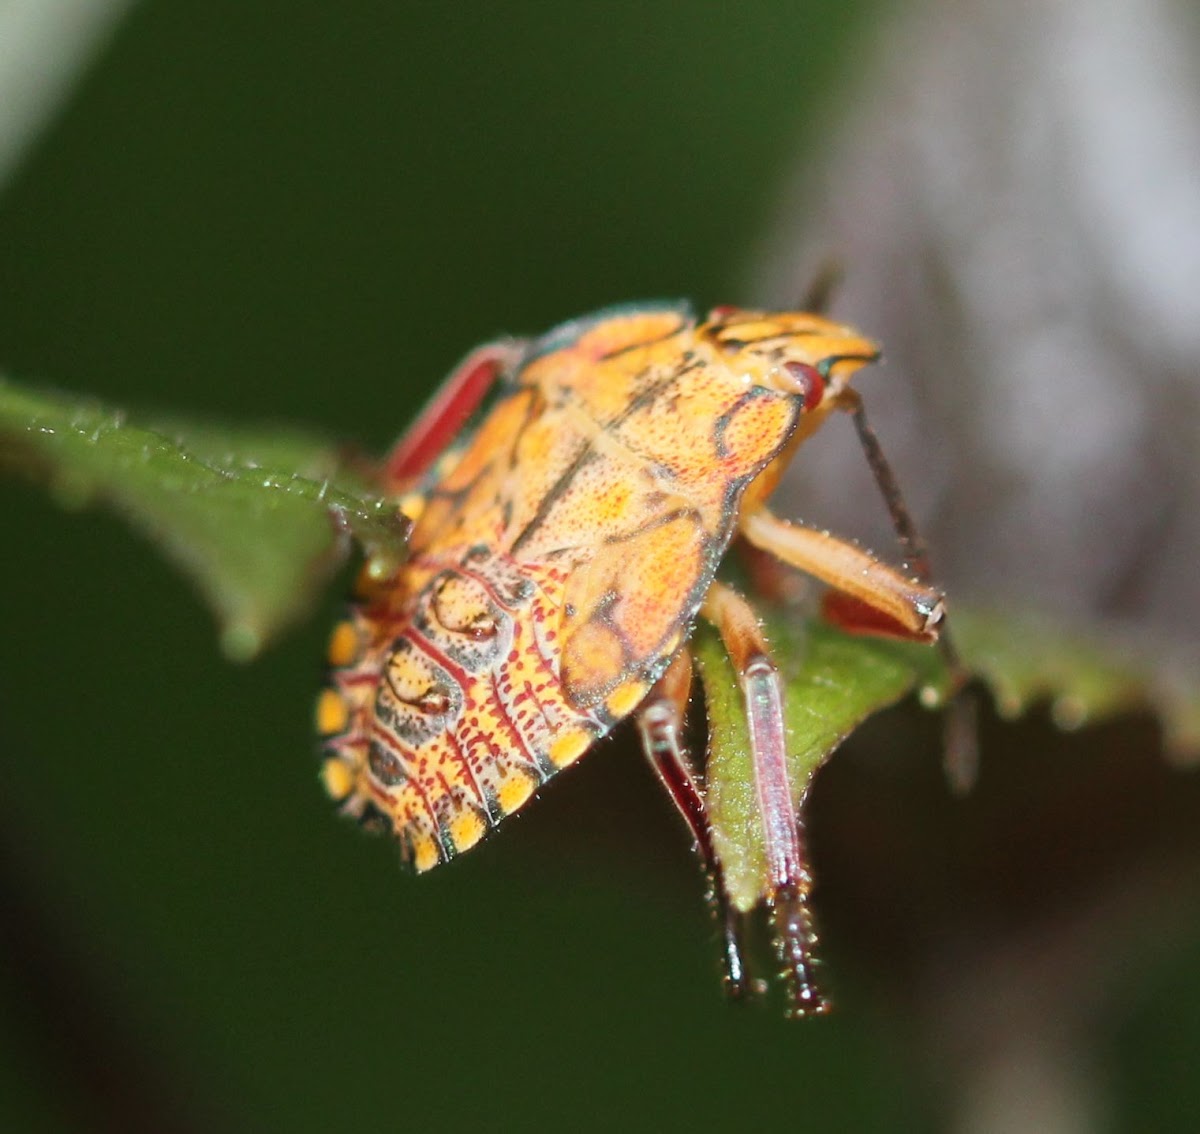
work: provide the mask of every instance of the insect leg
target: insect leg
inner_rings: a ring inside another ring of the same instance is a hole
[[[843,280],[844,270],[842,262],[837,257],[827,256],[818,264],[805,292],[797,305],[795,310],[823,315],[829,310],[832,301]]]
[[[413,422],[395,444],[384,462],[384,482],[392,487],[403,486],[424,473],[456,436],[497,378],[514,368],[520,360],[526,345],[522,340],[500,340],[478,347],[467,355],[434,393]]]
[[[637,721],[645,756],[690,830],[710,887],[710,900],[723,934],[724,981],[728,994],[739,999],[745,995],[748,986],[741,947],[739,917],[730,905],[724,886],[721,867],[714,850],[711,827],[702,789],[695,768],[683,742],[681,731],[692,684],[692,657],[686,649],[678,655],[639,709]]]
[[[838,397],[837,408],[851,415],[861,444],[874,477],[884,499],[896,533],[903,550],[906,563],[917,577],[927,583],[932,582],[932,572],[929,564],[927,547],[917,531],[894,474],[875,433],[866,420],[865,409],[861,396],[847,386]]]
[[[924,584],[932,585],[934,581],[926,544],[920,535],[905,503],[897,480],[874,431],[867,422],[863,400],[857,392],[847,386],[839,397],[838,408],[851,414],[861,444],[874,477],[886,504],[907,564]],[[975,698],[963,691],[970,679],[947,627],[943,625],[938,641],[938,647],[949,671],[955,695],[948,708],[946,719],[945,770],[952,787],[961,793],[969,790],[977,777],[978,760]]]
[[[830,1007],[816,987],[813,952],[816,935],[808,899],[811,882],[799,819],[792,798],[786,763],[786,743],[781,682],[756,616],[744,598],[725,584],[714,582],[705,599],[701,613],[718,629],[739,675],[746,708],[759,812],[762,820],[768,868],[768,902],[774,925],[775,942],[788,987],[790,1016],[823,1015]]]
[[[775,517],[764,507],[742,515],[740,528],[748,542],[829,585],[866,609],[860,614],[856,628],[930,643],[938,638],[943,609],[941,592],[882,563],[875,555],[831,534]]]

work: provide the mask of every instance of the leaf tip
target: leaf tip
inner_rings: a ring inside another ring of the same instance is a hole
[[[248,662],[258,655],[264,645],[263,636],[257,627],[245,620],[231,620],[222,629],[220,635],[220,647],[225,656],[231,661],[241,663]]]

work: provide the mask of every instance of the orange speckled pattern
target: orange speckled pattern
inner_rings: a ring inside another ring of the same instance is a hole
[[[633,710],[680,649],[735,530],[740,504],[748,486],[784,454],[804,412],[804,399],[779,376],[782,363],[792,357],[812,363],[845,354],[848,340],[864,353],[874,349],[850,331],[812,315],[766,315],[724,310],[699,323],[686,306],[674,304],[616,309],[564,325],[532,343],[452,465],[442,464],[422,488],[409,559],[392,580],[361,583],[359,601],[332,637],[330,682],[319,704],[327,787],[349,813],[395,830],[415,868],[425,870],[468,848]]]

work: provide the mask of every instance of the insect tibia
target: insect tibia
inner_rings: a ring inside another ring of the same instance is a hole
[[[665,704],[652,703],[644,709],[639,719],[643,741],[647,754],[654,762],[659,774],[663,774],[659,766],[663,760],[679,747],[678,720],[674,712]]]
[[[723,927],[723,986],[725,994],[730,1000],[745,1000],[752,991],[745,967],[740,944],[736,915],[727,904],[713,901],[714,912],[719,916],[723,910],[725,917],[725,923]]]
[[[720,864],[713,847],[711,827],[702,791],[690,766],[690,761],[679,735],[680,713],[665,696],[660,700],[654,700],[642,710],[638,720],[644,751],[660,781],[690,830],[694,846],[708,881],[708,903],[722,934],[723,983],[727,995],[734,999],[742,999],[748,994],[749,988],[742,952],[740,916],[733,908],[726,893]],[[686,683],[682,683],[681,694],[686,697]]]
[[[777,888],[769,900],[777,955],[780,962],[788,1000],[786,1011],[789,1018],[802,1018],[827,1014],[832,1006],[820,991],[815,971],[819,963],[815,955],[817,939],[812,913],[805,893],[798,884],[790,882]]]
[[[708,886],[706,897],[709,908],[722,933],[722,982],[724,993],[728,999],[738,1001],[747,999],[757,991],[747,972],[744,957],[742,935],[742,917],[733,907],[726,894],[722,872],[719,864],[714,858],[712,863],[706,870]]]

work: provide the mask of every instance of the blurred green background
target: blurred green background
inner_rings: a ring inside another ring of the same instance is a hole
[[[324,644],[339,599],[255,664],[235,668],[219,657],[210,618],[175,574],[112,517],[92,512],[66,517],[25,484],[4,482],[1,809],[9,951],[0,962],[0,1129],[626,1129],[763,1127],[922,1130],[940,1125],[941,1091],[909,1051],[911,1001],[885,1009],[834,971],[840,1011],[830,1020],[799,1025],[721,1001],[714,934],[682,830],[625,736],[608,743],[475,853],[419,882],[398,870],[395,848],[337,820],[318,786],[310,718]],[[798,153],[820,153],[825,119],[870,11],[859,3],[417,4],[153,0],[138,5],[0,198],[0,363],[8,373],[97,395],[116,404],[249,421],[292,421],[381,450],[461,353],[498,332],[527,333],[612,301],[661,296],[736,303],[746,291],[749,252]],[[1164,1050],[1180,1063],[1162,1125],[1189,1113],[1187,1056],[1199,1053],[1200,958],[1160,975],[1173,1030]],[[1160,1028],[1135,1019],[1122,1097],[1129,1113],[1158,1096]],[[917,782],[938,799],[935,726],[902,719]]]

